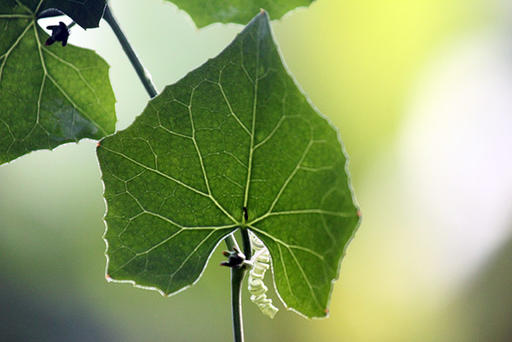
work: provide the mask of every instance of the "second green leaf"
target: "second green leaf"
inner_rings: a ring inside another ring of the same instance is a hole
[[[314,0],[211,0],[207,1],[199,0],[167,0],[174,3],[190,15],[198,27],[203,27],[210,24],[218,22],[223,23],[234,23],[245,24],[261,9],[267,10],[272,19],[279,19],[287,12],[299,7],[309,6]]]

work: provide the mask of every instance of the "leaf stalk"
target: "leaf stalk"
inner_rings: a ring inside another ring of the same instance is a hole
[[[243,280],[245,273],[245,267],[240,268],[232,267],[231,270],[231,298],[232,314],[233,332],[234,342],[243,342],[244,340],[243,328],[242,305],[241,300],[242,286]]]
[[[109,24],[121,45],[125,53],[129,59],[139,78],[145,88],[147,92],[151,98],[155,97],[158,93],[154,84],[151,77],[150,73],[145,69],[137,55],[128,40],[118,23],[111,10],[109,5],[107,3],[103,17],[108,24]]]
[[[243,258],[242,262],[236,265],[229,265],[229,263],[223,263],[223,265],[231,267],[231,300],[232,314],[233,334],[234,342],[244,342],[242,306],[241,298],[243,281],[247,268],[245,262],[250,259],[251,247],[248,232],[246,228],[241,229],[242,234],[243,250],[248,251],[249,255],[246,254],[242,256]],[[236,240],[233,234],[231,234],[226,237],[225,242],[228,248],[232,253],[240,255],[240,249]]]
[[[246,260],[250,260],[252,257],[252,249],[248,229],[244,227],[242,229],[241,227],[241,231],[243,246],[243,251],[246,258]]]

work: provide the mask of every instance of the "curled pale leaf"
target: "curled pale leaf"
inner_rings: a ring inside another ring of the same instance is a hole
[[[256,304],[263,313],[273,319],[276,314],[279,310],[272,304],[272,300],[266,295],[268,289],[264,282],[265,273],[270,266],[270,254],[268,250],[264,245],[262,241],[257,238],[253,233],[249,232],[251,244],[253,252],[253,264],[248,277],[248,290],[251,296],[250,298],[252,302]]]

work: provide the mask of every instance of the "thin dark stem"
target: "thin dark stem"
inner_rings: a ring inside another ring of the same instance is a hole
[[[232,310],[233,332],[234,342],[243,342],[244,340],[243,328],[242,305],[241,301],[242,285],[243,280],[245,273],[244,267],[240,268],[233,267],[231,270],[231,300]]]
[[[241,295],[242,284],[244,276],[245,270],[242,266],[242,268],[232,267],[231,270],[231,300],[232,314],[233,330],[234,342],[243,342],[243,322],[242,318]],[[238,244],[233,234],[229,234],[224,240],[229,251],[233,251],[235,250],[240,251]]]
[[[249,234],[247,228],[242,228],[241,231],[243,246],[243,251],[246,258],[246,260],[250,260],[252,256],[252,249]]]
[[[228,250],[232,251],[236,249],[239,250],[238,244],[236,240],[233,235],[234,234],[230,234],[224,240],[228,249]]]
[[[243,281],[246,271],[246,264],[242,264],[231,268],[231,302],[232,312],[233,334],[234,342],[244,342],[242,308],[241,298]],[[242,240],[245,253],[249,253],[249,257],[246,256],[245,260],[250,260],[250,252],[251,246],[247,229],[242,229]],[[226,245],[230,251],[236,250],[241,251],[236,240],[231,233],[225,240]]]
[[[107,4],[103,17],[111,27],[126,54],[144,86],[147,92],[151,98],[155,97],[158,93],[149,73],[144,67],[140,61],[120,27],[117,21],[113,15],[108,4]]]

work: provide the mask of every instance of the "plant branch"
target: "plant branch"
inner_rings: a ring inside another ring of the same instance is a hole
[[[233,330],[234,342],[243,342],[244,340],[243,328],[242,305],[241,301],[242,285],[243,280],[245,273],[245,267],[238,268],[233,266],[231,269],[231,298],[232,314]]]
[[[250,260],[252,256],[252,249],[250,240],[249,233],[247,228],[241,228],[241,232],[243,245],[243,252],[246,258],[246,260]]]
[[[150,75],[148,71],[144,67],[121,29],[117,21],[113,15],[108,4],[107,5],[103,17],[105,20],[111,27],[126,54],[139,77],[147,92],[151,98],[155,97],[158,93]]]
[[[236,240],[233,234],[231,234],[225,238],[225,242],[230,252],[225,252],[224,255],[229,257],[228,262],[222,263],[222,265],[231,267],[231,297],[232,317],[234,342],[244,342],[243,325],[242,304],[241,302],[242,286],[247,267],[246,261],[250,259],[251,247],[247,229],[242,228],[242,234],[243,248],[250,257],[240,254],[240,249]]]
[[[234,234],[230,234],[224,240],[229,251],[232,251],[236,249],[239,250],[239,247],[237,242],[233,235]]]

